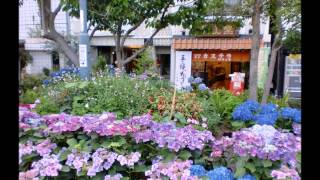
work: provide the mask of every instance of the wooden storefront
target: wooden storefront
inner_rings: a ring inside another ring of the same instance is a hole
[[[230,81],[229,74],[236,72],[241,72],[246,74],[246,81],[248,81],[249,68],[251,41],[250,37],[226,38],[210,38],[188,37],[178,37],[173,40],[173,49],[176,51],[188,51],[192,52],[191,67],[191,75],[195,77],[201,77],[206,85],[212,89],[217,88],[227,88]]]

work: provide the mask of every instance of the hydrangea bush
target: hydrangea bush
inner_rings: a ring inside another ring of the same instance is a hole
[[[155,122],[150,114],[117,120],[114,113],[88,114],[81,116],[70,115],[62,113],[41,116],[25,108],[21,108],[19,112],[20,137],[19,152],[20,179],[51,177],[62,177],[69,176],[90,177],[100,179],[131,179],[135,177],[154,179],[200,179],[204,178],[213,179],[246,179],[278,177],[282,177],[280,171],[286,171],[279,165],[283,164],[299,173],[299,162],[297,155],[301,149],[301,138],[291,133],[283,132],[269,125],[256,125],[251,128],[244,129],[234,132],[231,137],[224,136],[218,139],[213,136],[210,131],[199,131],[190,126],[178,127],[172,122]],[[206,166],[192,164],[199,161],[199,159],[205,159],[201,162]],[[211,166],[216,168],[207,171]],[[263,169],[262,173],[257,169]]]
[[[252,121],[256,123],[256,124],[265,125],[270,125],[279,127],[284,128],[290,128],[291,130],[291,125],[287,126],[288,122],[289,124],[293,122],[296,123],[301,123],[301,112],[300,110],[288,107],[282,108],[278,108],[277,105],[270,103],[262,105],[261,105],[255,101],[251,100],[247,100],[247,101],[241,104],[235,108],[232,114],[232,116],[233,120],[245,122]]]

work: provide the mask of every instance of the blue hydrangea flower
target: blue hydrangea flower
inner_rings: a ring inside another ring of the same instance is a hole
[[[209,180],[234,180],[234,176],[231,170],[230,170],[225,167],[220,167],[216,168],[213,170],[209,170],[211,171],[207,172],[207,176],[209,177]]]
[[[194,91],[193,90],[192,86],[189,85],[183,88],[183,89],[188,92]]]
[[[196,78],[195,78],[193,82],[196,84],[198,84],[202,82],[202,78],[198,77]]]
[[[51,81],[47,79],[45,79],[45,81],[44,79],[42,83],[47,86],[48,85],[52,82]]]
[[[200,83],[198,87],[200,91],[203,91],[208,89],[208,87],[203,83],[201,83],[201,85]]]
[[[189,84],[190,83],[193,83],[194,79],[191,75],[188,79]]]
[[[192,176],[204,176],[206,175],[206,171],[204,167],[200,165],[192,165],[190,169],[190,172]]]
[[[248,108],[249,110],[253,111],[257,111],[259,109],[260,105],[259,103],[253,100],[248,100],[246,101],[242,104],[240,104]]]
[[[282,108],[281,111],[281,117],[285,119],[290,119],[294,121],[294,122],[301,123],[301,111],[297,109],[288,107],[284,107],[286,108]]]
[[[239,178],[236,179],[238,180],[256,180],[256,177],[252,175],[248,174],[245,175]]]
[[[297,123],[301,123],[301,111],[300,110],[296,110],[296,112],[295,112],[293,117],[293,121]]]
[[[252,120],[254,119],[254,115],[247,107],[243,106],[239,105],[241,106],[239,106],[233,111],[232,116],[233,120],[246,121]]]
[[[275,113],[261,114],[257,114],[254,116],[254,120],[257,124],[262,125],[274,125],[278,117],[278,113],[276,111]]]
[[[277,112],[277,106],[275,104],[269,103],[267,104],[265,104],[260,107],[260,112],[258,113],[263,114],[273,113]]]
[[[26,121],[26,123],[33,127],[37,127],[41,125],[41,123],[40,119],[34,118],[28,118]]]

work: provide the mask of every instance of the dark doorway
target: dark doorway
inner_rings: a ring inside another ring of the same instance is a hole
[[[170,75],[170,54],[160,54],[159,53],[158,58],[160,65],[159,69],[160,71],[160,75],[168,79],[169,79]]]
[[[59,71],[60,70],[60,66],[59,53],[55,51],[53,51],[52,54],[52,71]]]
[[[106,62],[107,64],[111,64],[111,60],[110,56],[111,48],[106,46],[101,46],[97,48],[98,50],[98,56],[102,56],[105,57]]]

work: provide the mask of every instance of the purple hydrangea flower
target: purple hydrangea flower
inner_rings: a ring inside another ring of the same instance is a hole
[[[40,176],[58,176],[59,172],[62,168],[62,166],[59,162],[58,157],[57,155],[44,155],[44,157],[38,161],[34,162],[33,162],[31,167],[35,170],[39,172]]]

